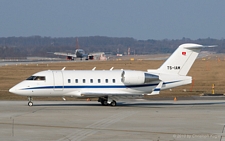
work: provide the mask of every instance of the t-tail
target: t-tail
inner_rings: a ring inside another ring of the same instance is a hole
[[[175,51],[165,62],[158,70],[159,71],[165,73],[173,74],[177,74],[182,76],[186,76],[194,62],[202,48],[205,47],[217,47],[215,46],[206,46],[198,44],[189,43],[185,43],[185,44],[180,45]]]

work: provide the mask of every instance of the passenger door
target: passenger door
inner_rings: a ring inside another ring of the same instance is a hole
[[[53,71],[54,83],[54,90],[57,91],[62,91],[64,88],[63,76],[62,71]]]

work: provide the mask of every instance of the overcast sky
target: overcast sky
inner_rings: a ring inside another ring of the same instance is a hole
[[[220,39],[225,37],[225,0],[0,0],[0,37],[23,36],[30,36],[37,35],[51,37],[69,37],[92,36],[125,37],[132,37],[139,40],[154,39],[180,39],[184,37],[193,39],[204,38],[211,38]]]

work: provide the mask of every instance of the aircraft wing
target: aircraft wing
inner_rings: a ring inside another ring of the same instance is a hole
[[[92,53],[87,54],[90,55],[99,55],[99,56],[106,53],[102,52],[94,52]]]
[[[120,92],[122,91],[114,92],[101,92],[97,91],[99,92],[83,91],[85,92],[81,92],[80,94],[85,97],[93,97],[108,96],[135,96],[146,95],[144,94],[136,93],[132,93],[132,94],[128,92]],[[154,88],[150,94],[146,94],[149,95],[155,95],[159,94],[161,89],[163,85],[163,81],[160,81],[158,85]]]
[[[76,54],[68,53],[59,52],[55,52],[52,54],[64,56],[76,57]]]
[[[136,93],[132,93],[132,94],[128,92],[117,91],[111,92],[101,91],[103,92],[95,91],[87,91],[83,90],[85,91],[75,91],[65,94],[65,96],[76,96],[78,95],[84,97],[96,97],[111,96],[127,96],[131,95],[129,96],[134,95],[132,96],[137,95],[135,96],[139,95],[143,95],[144,94]]]
[[[103,93],[95,92],[82,92],[81,96],[82,95],[84,97],[97,97],[95,98],[101,97],[105,97],[105,96],[113,98],[118,100],[119,99],[137,99],[144,98],[144,95],[142,94],[134,94],[122,92],[101,92]]]
[[[151,94],[146,94],[149,95],[155,95],[159,94],[161,89],[163,85],[163,81],[162,81],[157,85],[158,86],[154,88]]]

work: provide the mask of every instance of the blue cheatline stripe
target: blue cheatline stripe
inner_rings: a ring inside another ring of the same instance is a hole
[[[156,86],[159,84],[150,84],[148,85],[110,85],[106,86],[102,85],[98,86],[99,85],[88,86],[90,85],[80,86],[74,86],[76,85],[70,86],[47,86],[35,87],[25,88],[22,90],[37,89],[63,89],[61,88],[68,89],[77,89],[88,88],[86,89],[90,88],[94,88],[98,89],[103,88],[132,88],[143,87]]]
[[[25,88],[21,90],[37,89],[64,89],[62,88],[67,89],[74,89],[72,88],[76,89],[81,88],[79,89],[84,88],[94,88],[98,89],[103,88],[132,88],[145,87],[156,86],[159,84],[157,83],[155,84],[150,84],[134,85],[105,85],[107,86],[103,85],[97,85],[89,86],[91,85],[78,86],[80,85],[76,86],[78,85],[66,86],[68,85],[62,86],[47,86],[33,87]],[[178,82],[180,81],[174,81],[170,82],[165,82],[162,84],[169,84]],[[158,91],[158,88],[154,90],[154,91]]]

